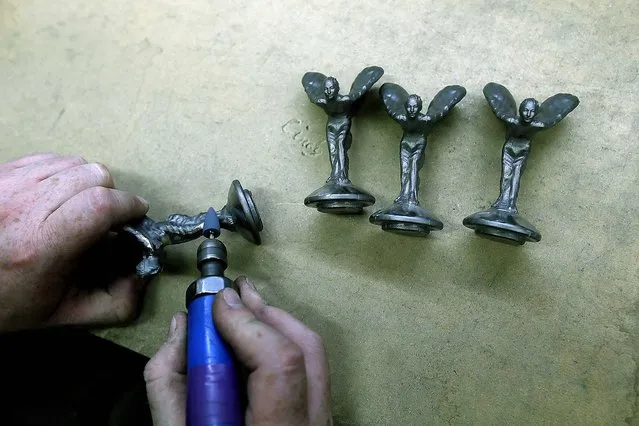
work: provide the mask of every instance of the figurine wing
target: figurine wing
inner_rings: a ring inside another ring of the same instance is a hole
[[[507,88],[499,84],[491,82],[486,85],[483,90],[484,95],[496,116],[507,123],[516,125],[519,124],[519,116],[516,102]]]
[[[327,78],[324,74],[317,72],[308,72],[304,74],[302,80],[302,84],[306,93],[311,101],[315,104],[325,103],[326,100],[324,92],[324,88]]]
[[[361,98],[383,75],[384,71],[381,67],[375,66],[370,66],[361,71],[355,79],[350,90],[349,97],[352,102],[355,102]]]
[[[391,83],[384,83],[380,89],[380,96],[387,112],[392,118],[401,124],[406,121],[406,109],[405,107],[406,101],[409,95],[407,91],[397,84]]]
[[[447,86],[438,92],[429,105],[426,115],[428,121],[433,125],[447,115],[451,111],[453,107],[463,99],[467,93],[464,87],[457,85],[450,85],[452,86]]]
[[[560,93],[549,98],[541,104],[539,110],[531,124],[536,127],[549,128],[555,125],[569,114],[573,110],[579,105],[579,99],[575,96],[570,94]]]

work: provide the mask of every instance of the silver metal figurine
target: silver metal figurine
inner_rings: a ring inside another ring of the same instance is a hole
[[[352,143],[351,125],[352,119],[360,109],[364,96],[375,83],[380,79],[384,72],[382,68],[375,66],[370,66],[361,71],[354,81],[348,94],[344,95],[339,94],[340,87],[338,81],[333,77],[328,77],[318,72],[307,72],[302,79],[302,84],[311,102],[323,109],[328,116],[326,128],[326,137],[331,167],[331,173],[325,184],[305,198],[304,204],[316,208],[319,212],[338,214],[357,214],[362,212],[364,207],[374,204],[376,199],[369,193],[353,185],[348,176],[349,168],[349,160],[347,152],[350,148]]]
[[[383,230],[407,235],[426,236],[433,230],[441,230],[443,226],[442,222],[426,209],[420,206],[418,195],[420,182],[419,171],[423,167],[425,150],[428,136],[438,122],[448,115],[454,106],[464,98],[466,91],[464,87],[456,85],[448,86],[439,91],[429,105],[426,114],[421,113],[422,107],[422,100],[417,94],[410,94],[402,87],[393,83],[385,83],[380,89],[380,94],[387,112],[403,129],[403,133],[400,145],[401,190],[399,195],[391,206],[378,211],[371,215],[369,219],[371,223],[381,226]]]
[[[521,179],[530,150],[533,137],[538,133],[557,124],[579,105],[579,100],[575,95],[560,93],[550,97],[540,105],[536,99],[527,98],[518,106],[508,89],[499,84],[490,82],[483,88],[484,95],[496,116],[506,124],[506,140],[503,148],[500,192],[499,196],[489,209],[478,212],[465,218],[462,224],[474,230],[478,235],[513,245],[522,245],[526,242],[539,242],[542,236],[537,229],[519,214],[516,205]]]
[[[129,234],[138,242],[142,249],[141,259],[136,267],[136,273],[139,278],[148,278],[161,272],[164,255],[164,248],[169,245],[179,244],[194,240],[202,236],[208,211],[193,216],[178,214],[170,215],[165,221],[157,222],[145,216],[141,221],[123,227],[121,234]],[[216,217],[219,222],[219,226],[207,226],[206,229],[217,229],[221,228],[234,232],[238,232],[249,241],[257,245],[261,244],[260,232],[263,226],[259,213],[256,208],[250,191],[243,189],[239,181],[235,180],[231,184],[226,205],[214,215],[209,215],[209,220]]]

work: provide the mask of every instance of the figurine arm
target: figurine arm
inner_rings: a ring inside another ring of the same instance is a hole
[[[330,115],[328,108],[330,101],[324,97],[320,98],[318,98],[314,100],[312,98],[311,100],[313,104],[320,108],[328,115]]]
[[[328,110],[328,106],[329,102],[325,97],[320,97],[322,98],[318,98],[313,101],[311,98],[311,100],[315,105],[319,107],[327,114],[329,114]]]
[[[404,127],[408,121],[408,115],[406,114],[406,110],[402,111],[401,109],[397,108],[396,109],[386,108],[386,112],[390,118],[397,122],[400,126]]]
[[[423,134],[425,134],[429,133],[431,129],[437,121],[432,119],[428,114],[422,114],[420,113],[417,118],[420,124],[420,129]]]
[[[507,125],[512,126],[518,126],[520,123],[518,117],[506,116],[501,116],[498,114],[496,114],[498,118],[499,118],[507,124]]]
[[[350,115],[354,115],[356,112],[355,104],[348,95],[338,95],[333,102],[336,108],[335,109],[340,111],[344,111],[350,113]]]
[[[404,113],[394,112],[387,110],[388,115],[395,121],[402,126],[402,127],[406,125],[407,121],[407,115]]]
[[[548,128],[544,123],[536,120],[532,120],[534,121],[530,122],[530,126],[533,127],[540,129],[544,129]]]

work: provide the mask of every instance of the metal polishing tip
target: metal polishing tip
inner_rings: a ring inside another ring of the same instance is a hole
[[[220,222],[217,213],[214,208],[210,207],[208,210],[204,220],[203,229],[203,236],[207,238],[217,238],[220,234]]]

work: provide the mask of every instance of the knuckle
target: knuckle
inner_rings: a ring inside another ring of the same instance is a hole
[[[306,337],[306,341],[308,346],[312,351],[317,352],[323,352],[325,349],[324,340],[320,335],[313,331],[309,331]]]
[[[153,381],[154,381],[157,376],[157,373],[155,372],[156,368],[156,363],[155,365],[154,359],[152,359],[146,363],[143,373],[143,375],[144,379],[147,384]]]
[[[166,357],[160,358],[156,356],[147,363],[144,370],[143,375],[148,392],[153,393],[170,391],[173,393],[179,393],[181,389],[184,389],[186,385],[185,381],[186,377],[182,374],[178,374],[171,369],[167,364],[168,361]]]
[[[145,366],[143,373],[144,380],[147,384],[151,384],[161,378],[163,374],[162,373],[163,367],[162,363],[158,360],[156,356],[150,359]]]
[[[109,212],[114,202],[114,197],[111,191],[104,187],[94,187],[89,189],[87,195],[88,199],[87,201],[90,209],[99,214],[105,214]]]
[[[41,151],[43,152],[35,153],[23,158],[39,158],[37,157],[46,158],[51,158],[58,157],[58,154],[54,153],[56,152],[48,151]]]
[[[104,164],[100,163],[92,163],[91,165],[92,169],[92,173],[96,176],[101,184],[107,184],[112,181],[112,176],[109,170]]]
[[[5,263],[6,261],[8,269],[19,269],[37,264],[40,253],[35,244],[14,244],[6,253]]]
[[[114,312],[116,322],[122,324],[132,322],[137,318],[138,314],[135,304],[130,301],[123,301],[116,305]]]
[[[137,317],[138,315],[136,310],[132,308],[131,309],[124,311],[122,311],[117,314],[118,322],[122,324],[125,324],[133,322]]]
[[[262,303],[258,306],[256,311],[259,318],[266,319],[270,319],[273,311],[271,306],[267,304],[262,301]]]
[[[278,370],[284,374],[291,374],[303,371],[304,367],[304,358],[302,350],[297,346],[293,342],[278,349],[276,354],[278,362]]]
[[[12,211],[10,207],[4,203],[0,203],[0,223],[4,229],[6,226],[5,222],[9,219],[10,219],[12,215]]]
[[[72,156],[68,157],[70,163],[76,165],[88,164],[87,163],[87,161],[81,156]]]

